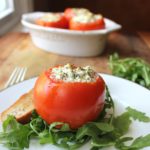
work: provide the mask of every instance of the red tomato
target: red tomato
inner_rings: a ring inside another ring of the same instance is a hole
[[[66,18],[68,21],[74,16],[75,16],[75,14],[73,10],[73,8],[67,8],[66,10],[65,8],[64,14]]]
[[[81,31],[91,30],[104,29],[105,27],[105,23],[103,18],[99,18],[101,19],[98,19],[93,22],[89,22],[85,23],[81,22],[78,22],[73,19],[70,20],[69,25],[70,30],[83,30]]]
[[[68,22],[66,18],[65,18],[63,14],[59,13],[49,13],[45,15],[40,18],[38,18],[35,22],[36,24],[47,27],[63,28],[68,28]]]
[[[37,80],[34,89],[34,102],[35,108],[38,114],[49,124],[53,122],[61,122],[68,123],[72,129],[78,128],[79,127],[86,123],[95,119],[96,119],[102,110],[104,105],[105,89],[105,84],[103,80],[100,76],[97,77],[96,82],[83,82],[69,82],[59,81],[53,80],[49,77],[51,73],[51,70],[44,72]]]

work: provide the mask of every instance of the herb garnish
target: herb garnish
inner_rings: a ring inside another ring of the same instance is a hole
[[[70,129],[68,124],[60,122],[55,122],[49,125],[36,114],[35,110],[32,114],[32,120],[27,124],[23,125],[17,122],[13,116],[9,116],[3,123],[3,131],[0,135],[0,143],[5,145],[8,149],[13,150],[22,150],[25,148],[29,148],[29,140],[35,138],[39,140],[40,144],[47,144],[45,143],[53,144],[60,147],[70,150],[76,149],[84,144],[89,141],[91,144],[91,150],[98,150],[102,148],[113,146],[120,150],[138,150],[145,147],[150,146],[150,134],[133,139],[132,137],[126,137],[125,134],[127,133],[132,122],[132,120],[136,120],[144,122],[150,122],[150,118],[143,113],[134,109],[127,107],[125,112],[119,116],[114,117],[114,104],[109,92],[107,88],[106,98],[104,108],[102,112],[98,118],[94,122],[90,122],[75,130]],[[126,141],[132,141],[130,145],[126,145]],[[57,127],[61,125],[61,128],[57,128]]]
[[[150,89],[150,65],[143,60],[139,58],[131,58],[133,57],[128,58],[120,59],[117,53],[111,55],[109,59],[109,65],[113,75],[117,76],[130,80],[139,84],[149,89]]]

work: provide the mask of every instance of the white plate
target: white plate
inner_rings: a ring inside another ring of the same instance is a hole
[[[50,52],[56,53],[58,54],[71,56],[86,57],[95,56],[101,54],[105,46],[106,40],[107,40],[107,36],[110,32],[115,31],[121,28],[121,25],[118,24],[113,21],[110,20],[105,18],[105,22],[106,26],[105,29],[88,31],[76,31],[64,29],[55,28],[47,27],[40,26],[35,24],[35,20],[45,14],[45,12],[31,12],[33,13],[28,13],[23,15],[22,18],[22,24],[29,29],[30,34],[34,44],[43,50]]]
[[[109,88],[110,92],[112,96],[115,100],[115,104],[116,110],[115,114],[117,115],[123,112],[125,108],[125,107],[129,106],[145,113],[150,116],[150,91],[145,88],[138,85],[129,81],[116,77],[108,75],[102,74],[103,77],[105,81]],[[17,98],[24,93],[30,90],[33,86],[35,82],[36,78],[35,78],[28,80],[11,87],[5,90],[0,93],[0,112],[1,112],[14,103]],[[136,137],[150,133],[150,123],[142,123],[135,121],[137,122],[133,122],[128,134],[134,137]],[[51,145],[38,145],[36,141],[32,141],[30,146],[30,150],[59,150],[61,149]],[[88,150],[89,148],[89,144],[87,144],[80,148],[80,150]],[[0,150],[5,150],[7,149],[0,145]],[[148,148],[144,148],[144,150],[150,150],[150,147],[146,147]],[[115,148],[107,148],[107,150],[112,150]]]

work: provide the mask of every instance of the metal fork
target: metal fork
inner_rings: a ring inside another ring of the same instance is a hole
[[[24,80],[26,72],[27,72],[27,67],[16,67],[13,71],[8,80],[4,86],[6,88],[20,82]]]

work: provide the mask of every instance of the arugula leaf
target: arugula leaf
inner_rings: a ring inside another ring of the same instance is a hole
[[[131,137],[122,137],[118,139],[117,139],[116,143],[116,147],[120,147],[121,148],[125,146],[124,143],[130,141],[134,139]]]
[[[130,149],[129,146],[126,146],[125,143],[134,139],[131,137],[122,137],[124,138],[120,138],[116,140],[115,147],[120,150],[129,150]],[[133,150],[134,150],[134,149],[133,148]]]
[[[45,130],[40,133],[39,134],[39,143],[41,144],[45,144],[49,143],[50,144],[54,144],[55,143],[52,135],[48,130]]]
[[[127,133],[132,122],[128,113],[124,112],[126,113],[124,113],[121,115],[117,117],[113,120],[113,124],[115,129],[115,134],[119,137]]]
[[[146,116],[145,113],[138,111],[130,107],[127,107],[126,109],[130,117],[131,117],[135,120],[138,120],[144,122],[150,122],[150,117]]]
[[[95,125],[91,123],[88,123],[84,125],[84,126],[79,128],[77,132],[76,137],[77,140],[81,139],[86,136],[95,137],[97,137],[100,133],[99,134],[100,131]]]
[[[116,76],[122,77],[137,83],[149,89],[150,89],[150,65],[143,60],[139,58],[131,58],[133,57],[128,58],[120,59],[117,53],[112,54],[114,55],[110,55],[109,60],[109,66],[112,71],[112,74]]]
[[[127,133],[132,122],[131,119],[132,117],[135,121],[136,119],[143,122],[150,122],[150,118],[149,117],[145,115],[145,113],[138,111],[129,107],[126,108],[127,112],[124,113],[117,117],[113,120],[113,124],[115,128],[115,131],[117,136],[121,136]]]
[[[139,137],[133,141],[133,143],[129,146],[131,150],[132,149],[136,149],[134,148],[139,149],[141,149],[145,147],[150,146],[150,134],[147,134],[149,135]]]
[[[115,146],[117,146],[115,147],[121,150],[141,150],[143,148],[150,146],[150,134],[149,134],[145,136],[141,136],[137,138],[129,145],[125,145],[125,142],[133,139],[129,137],[122,138],[124,139],[128,139],[126,140],[121,140],[123,139],[119,140],[118,141]]]
[[[28,125],[23,125],[17,122],[15,118],[12,116],[8,116],[8,118],[5,122],[4,120],[3,126],[4,132],[0,134],[0,143],[4,144],[5,146],[11,150],[22,150],[24,148],[29,148],[29,144],[30,136],[29,138],[30,130],[30,129]]]
[[[114,118],[114,103],[109,91],[108,87],[106,85],[106,93],[105,104],[103,109],[99,116],[96,120],[98,122],[106,122],[110,124],[112,124],[112,122]]]
[[[53,122],[55,123],[51,123],[49,127],[49,130],[55,132],[62,131],[66,132],[64,131],[71,131],[70,126],[69,128],[69,124],[61,122]],[[56,128],[58,126],[61,128]]]
[[[92,139],[91,145],[95,147],[103,148],[106,147],[114,146],[115,144],[115,140],[110,136],[109,138],[109,135],[105,135],[103,136],[99,137],[101,138],[96,138]]]
[[[84,126],[78,129],[76,136],[77,139],[81,139],[83,137],[87,135],[95,138],[96,137],[105,133],[110,132],[114,130],[114,127],[111,125],[107,123],[95,122],[91,122],[84,125]]]
[[[110,132],[114,130],[114,128],[111,124],[100,122],[92,122],[92,124],[93,124],[100,130],[104,132]]]
[[[33,116],[30,122],[29,121],[29,125],[30,127],[32,132],[31,133],[32,135],[37,136],[44,130],[48,129],[48,126],[46,122],[39,116],[38,115],[34,116],[35,114],[35,112],[32,113],[34,117]]]

